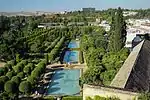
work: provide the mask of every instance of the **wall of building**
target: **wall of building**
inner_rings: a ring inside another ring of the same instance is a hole
[[[86,96],[87,97],[91,96],[89,97],[94,98],[95,95],[98,95],[102,97],[117,97],[121,99],[122,100],[133,100],[133,99],[137,100],[138,96],[138,93],[131,92],[118,89],[114,88],[106,87],[98,86],[84,85],[83,90],[83,100],[86,100]]]
[[[131,89],[135,91],[150,91],[150,81],[149,83],[150,77],[150,41],[146,40],[144,43],[142,48],[140,52],[136,62],[128,79],[125,87],[127,89]]]

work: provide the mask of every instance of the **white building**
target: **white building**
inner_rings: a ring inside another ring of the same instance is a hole
[[[124,11],[123,14],[123,16],[133,16],[137,14],[138,14],[138,12],[128,11]]]
[[[109,31],[111,27],[107,21],[105,20],[101,22],[102,23],[98,25],[102,27],[106,30],[104,31]]]

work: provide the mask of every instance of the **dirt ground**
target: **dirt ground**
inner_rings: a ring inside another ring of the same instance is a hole
[[[0,67],[5,67],[3,66],[7,63],[3,62],[0,62]]]

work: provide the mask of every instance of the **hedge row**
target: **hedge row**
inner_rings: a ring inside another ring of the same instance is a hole
[[[83,100],[82,97],[83,96],[66,96],[68,97],[63,97],[62,100]]]
[[[51,62],[54,60],[59,52],[59,51],[65,40],[65,36],[64,38],[63,36],[54,48],[49,54],[48,52],[48,61]]]
[[[82,65],[84,62],[83,52],[81,50],[79,53],[79,61]]]
[[[55,47],[55,46],[60,39],[60,37],[59,37],[53,41],[49,47],[44,50],[47,51],[47,52]]]

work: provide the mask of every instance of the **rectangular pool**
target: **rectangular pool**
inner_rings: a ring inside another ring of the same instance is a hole
[[[79,51],[72,50],[74,51],[66,51],[65,54],[63,61],[65,63],[78,63],[79,61]]]
[[[70,41],[70,42],[68,46],[68,48],[79,48],[79,41],[74,40]]]
[[[55,71],[55,73],[53,77],[52,76],[52,81],[49,85],[49,86],[48,90],[47,95],[53,95],[57,96],[58,95],[63,95],[61,96],[66,95],[80,95],[80,88],[79,84],[80,70],[78,69],[75,69],[71,70],[61,70]]]

